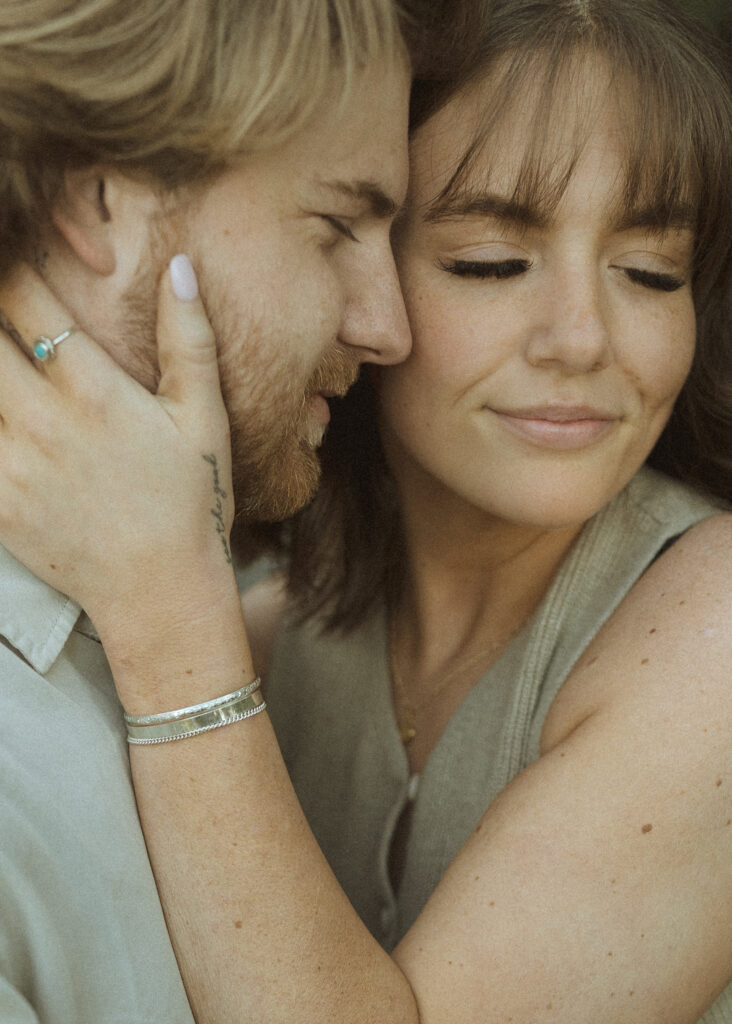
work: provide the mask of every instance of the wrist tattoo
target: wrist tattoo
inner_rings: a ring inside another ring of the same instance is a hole
[[[216,530],[220,537],[226,560],[229,565],[232,561],[224,518],[223,501],[227,499],[227,494],[220,486],[217,458],[214,454],[202,455],[205,461],[211,465],[213,474],[213,489],[215,505],[210,511],[216,523]]]

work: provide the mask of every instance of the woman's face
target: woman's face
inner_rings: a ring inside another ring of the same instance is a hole
[[[405,494],[416,488],[423,497],[455,496],[498,519],[546,528],[579,524],[591,516],[621,489],[645,460],[666,422],[691,365],[695,341],[695,320],[690,282],[693,234],[682,222],[664,233],[653,226],[653,211],[623,208],[622,128],[611,105],[600,102],[588,141],[560,202],[548,215],[537,209],[512,207],[510,203],[529,128],[517,114],[488,143],[490,171],[479,156],[457,198],[433,205],[473,137],[481,96],[475,91],[454,99],[417,132],[412,146],[410,208],[397,242],[399,270],[413,332],[414,350],[406,363],[383,372],[379,383],[384,441],[389,460]]]

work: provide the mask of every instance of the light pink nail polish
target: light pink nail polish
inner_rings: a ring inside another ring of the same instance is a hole
[[[170,261],[170,274],[173,291],[178,298],[185,301],[191,301],[198,296],[198,285],[196,275],[189,258],[184,254],[178,254]]]

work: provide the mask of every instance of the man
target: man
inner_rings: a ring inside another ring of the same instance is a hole
[[[95,337],[120,364],[150,390],[158,384],[155,315],[159,279],[174,252],[185,252],[194,265],[218,343],[223,395],[231,421],[237,506],[250,520],[282,517],[308,500],[318,480],[317,446],[328,418],[327,397],[346,391],[362,361],[393,363],[408,354],[409,333],[389,246],[389,227],[406,189],[407,58],[392,0],[275,0],[232,3],[165,0],[51,0],[32,6],[13,0],[0,12],[0,272],[2,324],[27,351],[41,333],[61,367],[70,324],[35,323],[22,261],[30,260],[80,328]],[[121,717],[107,663],[92,627],[77,605],[48,587],[0,548],[0,779],[0,1019],[6,1024],[192,1021],[164,922],[136,815]],[[38,365],[40,373],[55,371],[49,360]]]

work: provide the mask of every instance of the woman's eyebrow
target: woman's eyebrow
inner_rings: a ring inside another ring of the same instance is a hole
[[[427,206],[423,219],[427,222],[438,222],[444,220],[474,217],[483,217],[511,223],[524,227],[544,227],[548,221],[547,215],[536,206],[495,192],[486,190],[478,192],[472,191],[468,192],[462,191],[457,194],[439,198]]]
[[[696,225],[698,212],[694,206],[684,203],[678,203],[670,205],[654,205],[627,207],[620,212],[615,224],[616,230],[621,231],[628,231],[636,229],[646,229],[656,232],[665,232],[669,230],[693,230]]]
[[[438,198],[424,207],[423,220],[427,223],[436,223],[453,219],[471,218],[489,218],[525,228],[541,228],[547,226],[551,218],[550,212],[539,208],[537,204],[520,200],[489,190],[462,190],[456,194]],[[672,204],[653,204],[621,207],[613,223],[613,229],[620,232],[641,229],[660,231],[694,229],[698,213],[693,205],[682,202]]]

